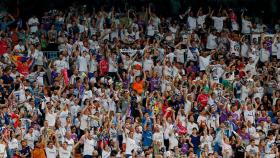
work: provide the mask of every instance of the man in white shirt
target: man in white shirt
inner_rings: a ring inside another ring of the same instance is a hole
[[[198,130],[199,129],[198,126],[194,121],[194,117],[192,115],[191,117],[190,115],[189,120],[186,126],[188,134],[191,135],[194,128],[196,128]]]
[[[28,20],[27,25],[29,26],[31,34],[32,33],[36,33],[38,30],[38,25],[40,24],[38,18],[35,16],[32,17]]]
[[[126,138],[126,148],[125,153],[127,158],[128,157],[132,155],[132,150],[136,151],[140,148],[139,147],[136,142],[133,138],[133,132],[129,132],[128,136]]]
[[[218,45],[217,44],[217,36],[215,35],[216,31],[214,30],[212,30],[207,37],[207,41],[206,48],[210,50],[216,49]]]
[[[59,155],[60,158],[70,158],[71,156],[71,151],[69,147],[68,149],[68,146],[66,142],[65,142],[61,145],[63,146],[60,146],[58,151]]]
[[[250,22],[248,16],[243,16],[244,14],[244,10],[241,15],[242,23],[242,28],[241,32],[244,34],[250,34],[251,32],[252,25],[251,20]]]
[[[221,13],[217,13],[219,14],[216,16],[212,16],[213,12],[213,10],[210,16],[213,20],[214,22],[214,28],[219,32],[221,32],[223,28],[224,19],[225,21],[227,18],[228,17],[223,17],[222,18]]]
[[[56,68],[56,72],[59,73],[61,73],[61,70],[65,68],[67,69],[68,67],[67,62],[64,60],[63,55],[60,55],[58,60],[55,61],[54,64]]]
[[[54,145],[53,142],[48,142],[48,144],[46,148],[45,147],[46,157],[49,158],[56,158],[57,156],[57,149]]]
[[[258,146],[255,145],[255,141],[253,138],[251,141],[250,139],[250,143],[246,148],[246,155],[250,157],[256,157],[258,155],[259,151]]]
[[[34,145],[35,137],[33,133],[33,128],[31,128],[27,131],[29,132],[24,136],[24,138],[27,142],[27,145],[32,149],[34,149]]]
[[[78,56],[78,64],[80,74],[81,73],[89,71],[88,70],[88,60],[86,58],[86,52],[82,52],[82,55],[80,56]]]

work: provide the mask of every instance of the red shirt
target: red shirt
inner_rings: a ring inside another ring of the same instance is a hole
[[[5,40],[0,40],[0,55],[2,55],[6,53],[8,49],[8,42]]]
[[[197,99],[200,104],[201,102],[201,105],[206,106],[208,102],[208,95],[206,94],[199,94]]]
[[[107,60],[104,59],[100,61],[100,76],[104,76],[107,75],[107,74],[109,70],[109,65]]]

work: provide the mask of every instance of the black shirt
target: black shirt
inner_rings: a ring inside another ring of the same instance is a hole
[[[238,158],[244,158],[245,148],[246,147],[240,146],[236,146],[234,150],[235,152],[235,156],[233,157]]]

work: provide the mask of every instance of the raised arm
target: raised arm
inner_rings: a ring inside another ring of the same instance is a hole
[[[202,11],[202,7],[201,6],[197,12],[197,18],[199,15],[200,11]]]

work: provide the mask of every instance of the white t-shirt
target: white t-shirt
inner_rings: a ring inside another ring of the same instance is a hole
[[[69,68],[68,67],[67,63],[63,60],[56,60],[54,63],[54,64],[56,67],[56,71],[59,73],[61,73],[61,70],[65,68]]]
[[[14,94],[18,102],[24,102],[26,100],[25,91],[26,90],[21,89],[17,91],[14,91]]]
[[[206,57],[200,56],[199,57],[199,66],[201,71],[206,70],[206,69],[210,63],[211,57],[210,55]]]
[[[240,44],[238,42],[231,40],[230,41],[230,52],[232,55],[239,56],[240,52]]]
[[[15,138],[14,137],[11,141],[10,140],[8,144],[9,148],[10,149],[18,149],[19,147],[19,143],[17,139]]]
[[[245,110],[244,111],[244,115],[245,121],[251,121],[249,122],[254,123],[255,117],[255,110],[249,110],[251,111]]]
[[[128,137],[126,140],[126,147],[125,154],[131,154],[129,155],[133,154],[130,152],[133,150],[137,150],[138,149],[138,145],[136,144],[135,140]]]
[[[186,124],[188,134],[191,135],[192,133],[193,128],[196,128],[198,130],[199,129],[197,124],[195,123],[188,122],[187,125]]]
[[[35,136],[28,133],[24,136],[24,139],[28,140],[27,141],[27,145],[32,149],[34,149],[34,146]]]
[[[55,146],[52,148],[53,149],[46,147],[46,149],[45,150],[47,158],[56,158],[57,154],[57,150]]]
[[[150,24],[147,26],[147,35],[150,36],[154,36],[155,32],[154,26]]]
[[[96,144],[97,143],[93,140],[95,139],[88,140],[90,139],[85,139],[84,144],[84,148],[83,153],[84,157],[86,155],[92,155],[94,150],[94,148]]]
[[[240,31],[244,34],[249,34],[251,31],[250,27],[248,27],[252,25],[250,21],[243,19],[242,20],[242,31]]]
[[[184,63],[184,54],[186,50],[184,49],[176,49],[175,51],[177,62]]]
[[[178,148],[178,141],[174,134],[171,134],[170,138],[169,139],[169,148],[171,149],[175,149],[173,148],[177,146]]]
[[[64,140],[67,144],[68,151],[69,149],[71,152],[75,143],[73,139],[71,138],[69,139],[65,138]]]
[[[248,153],[253,154],[256,156],[259,151],[258,147],[256,146],[248,145],[246,148],[246,152],[250,152]]]
[[[56,118],[57,114],[55,113],[47,113],[45,117],[45,121],[46,119],[48,121],[48,125],[51,127],[54,127],[55,126]]]
[[[274,45],[277,47],[277,53],[276,56],[277,54],[277,59],[280,59],[280,43],[278,43]]]
[[[189,29],[192,30],[196,29],[196,18],[189,16],[187,20],[188,22]]]
[[[249,90],[246,86],[242,86],[241,91],[241,100],[244,101],[245,101],[249,94]]]
[[[35,60],[35,64],[38,65],[43,65],[43,61],[44,55],[42,51],[37,51],[39,50],[35,51],[34,56]]]
[[[200,29],[204,24],[205,22],[205,19],[207,15],[201,15],[203,16],[198,16],[197,19],[197,24]]]
[[[30,28],[30,32],[34,33],[38,31],[38,28],[39,22],[38,18],[34,17],[36,18],[33,17],[28,20],[28,24]]]
[[[70,158],[71,154],[71,150],[69,150],[69,148],[65,150],[64,148],[60,147],[58,153],[59,151],[59,157],[62,158]]]
[[[248,58],[248,54],[249,46],[245,43],[244,42],[241,46],[241,56],[244,57]]]
[[[78,61],[79,71],[82,72],[87,72],[88,70],[87,64],[88,65],[86,57],[80,56],[78,57]]]
[[[117,63],[116,60],[115,60],[110,57],[109,60],[109,72],[117,72],[117,65],[116,67]]]
[[[97,70],[98,62],[97,62],[94,60],[90,60],[89,65],[89,72],[96,72]]]
[[[226,21],[226,17],[212,17],[212,18],[214,21],[214,27],[218,32],[222,31],[223,27],[223,23],[225,19]]]
[[[262,49],[260,51],[260,60],[261,62],[265,62],[269,61],[270,53],[268,50]]]
[[[81,122],[80,129],[83,130],[87,128],[88,126],[88,116],[83,114],[81,117]]]
[[[153,64],[153,60],[149,59],[145,59],[143,65],[144,71],[151,71],[151,70],[154,65]]]
[[[0,144],[0,156],[3,156],[3,158],[7,158],[6,146],[4,144]]]
[[[258,87],[257,86],[256,91],[253,97],[255,98],[260,97],[258,98],[262,98],[264,94],[264,88],[262,87]]]
[[[161,132],[157,132],[153,134],[153,141],[156,141],[161,143],[162,146],[164,141],[163,134],[162,132]]]
[[[216,42],[217,36],[213,35],[214,34],[209,34],[207,38],[207,42],[206,47],[208,49],[212,49],[210,50],[217,48],[217,40]]]

